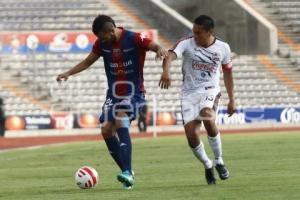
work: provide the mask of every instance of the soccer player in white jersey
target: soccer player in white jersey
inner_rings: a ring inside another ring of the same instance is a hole
[[[230,117],[235,112],[234,91],[234,86],[232,74],[232,66],[229,45],[215,37],[213,32],[214,28],[214,22],[212,18],[205,15],[201,15],[195,19],[192,31],[194,35],[179,40],[169,52],[168,56],[164,59],[163,66],[163,71],[159,85],[163,89],[167,89],[171,86],[170,71],[171,62],[182,55],[183,59],[182,69],[183,75],[183,83],[181,95],[181,99],[182,113],[185,132],[188,142],[194,154],[203,164],[205,168],[205,177],[208,184],[216,184],[216,179],[214,175],[213,162],[207,155],[205,151],[204,146],[198,135],[200,125],[202,121],[207,132],[209,144],[215,156],[215,167],[219,175],[220,179],[224,180],[229,178],[229,172],[225,166],[222,156],[222,147],[220,133],[215,122],[215,118],[217,111],[218,102],[221,95],[219,86],[220,72],[222,69],[223,73],[225,86],[228,94],[229,100],[227,111]]]

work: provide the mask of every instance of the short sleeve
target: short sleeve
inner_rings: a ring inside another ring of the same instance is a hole
[[[148,50],[148,46],[151,42],[152,40],[148,38],[145,34],[141,33],[136,33],[135,38],[135,42],[138,47],[144,49]]]
[[[222,70],[224,71],[233,69],[232,68],[231,52],[229,45],[227,43],[224,47],[224,56],[222,62]]]
[[[180,40],[176,43],[175,44],[171,49],[168,50],[174,52],[178,58],[179,57],[182,56],[182,55],[186,49],[188,40],[186,39],[188,38],[185,38]]]
[[[94,43],[92,48],[92,52],[97,55],[101,56],[100,45],[100,41],[98,38]]]

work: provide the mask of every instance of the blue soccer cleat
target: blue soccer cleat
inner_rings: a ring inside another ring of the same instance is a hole
[[[123,187],[124,189],[128,189],[128,190],[133,188],[134,178],[133,174],[128,171],[125,171],[123,172],[118,175],[117,176],[117,180],[122,183],[123,183]]]

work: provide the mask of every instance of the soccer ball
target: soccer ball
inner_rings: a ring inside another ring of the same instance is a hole
[[[87,189],[92,188],[96,186],[98,182],[98,178],[99,179],[97,171],[93,168],[88,166],[84,166],[84,167],[79,168],[75,174],[75,183],[82,189]]]

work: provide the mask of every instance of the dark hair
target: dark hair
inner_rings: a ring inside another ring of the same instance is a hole
[[[203,26],[203,28],[207,31],[212,30],[210,29],[214,29],[214,20],[210,17],[206,15],[201,15],[197,17],[194,21],[195,24]]]
[[[104,30],[105,26],[104,25],[108,22],[112,23],[113,26],[116,27],[115,22],[110,16],[104,15],[99,15],[94,19],[93,23],[92,28],[93,33],[96,35],[100,32]]]

